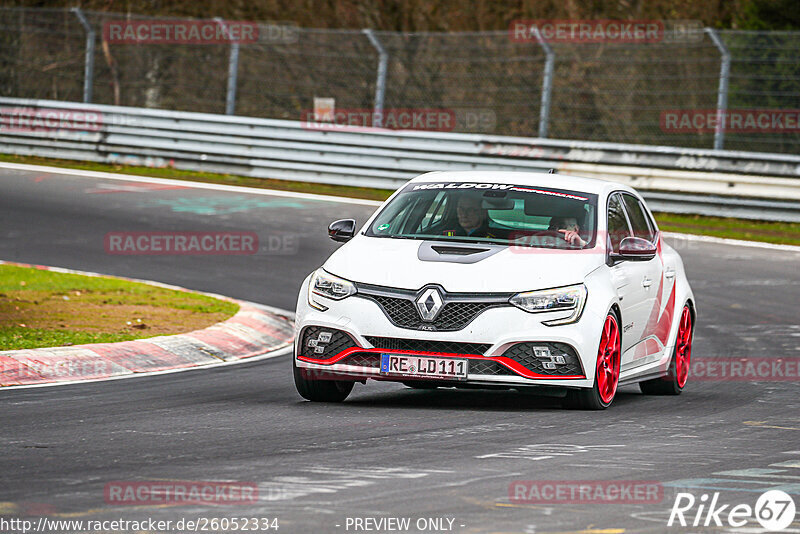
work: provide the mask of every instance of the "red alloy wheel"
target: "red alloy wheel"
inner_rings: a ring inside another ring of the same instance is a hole
[[[677,382],[679,387],[683,388],[688,379],[691,356],[692,330],[692,320],[690,311],[688,306],[684,306],[677,335],[676,354],[676,366]]]
[[[609,314],[606,319],[603,329],[597,359],[597,371],[596,369],[598,390],[600,398],[604,404],[610,403],[613,399],[618,385],[620,369],[620,351],[621,353],[619,330],[618,324],[616,318],[613,314]]]

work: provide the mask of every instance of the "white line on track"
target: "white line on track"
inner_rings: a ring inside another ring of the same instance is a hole
[[[335,196],[266,189],[250,187],[189,181],[103,172],[36,165],[0,162],[0,169],[18,170],[102,179],[188,187],[192,188],[231,192],[237,192],[258,195],[288,197],[293,198],[380,207],[383,202],[370,200]]]
[[[786,245],[761,242],[740,240],[710,236],[690,234],[686,234],[667,232],[662,232],[663,237],[683,239],[689,241],[693,241],[709,243],[758,248],[776,250],[795,252],[800,252],[800,246]]]
[[[275,196],[350,204],[378,207],[383,202],[363,199],[276,190],[239,186],[140,176],[46,166],[0,162],[0,169],[18,170],[94,178],[187,187],[192,188],[270,196]],[[664,232],[663,236],[701,242],[796,252],[800,252],[800,246],[785,245],[699,235]]]

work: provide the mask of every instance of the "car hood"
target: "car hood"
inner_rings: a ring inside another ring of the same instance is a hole
[[[352,281],[390,287],[417,290],[428,284],[439,284],[448,292],[518,292],[581,283],[588,274],[603,264],[605,257],[600,246],[590,250],[561,250],[417,240],[367,237],[360,234],[331,255],[323,266],[326,271]],[[460,254],[441,254],[437,251],[454,252],[449,248],[456,248]],[[469,249],[485,250],[479,253],[465,254]]]

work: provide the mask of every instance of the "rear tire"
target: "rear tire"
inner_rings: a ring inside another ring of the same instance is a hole
[[[307,400],[315,402],[341,402],[345,400],[353,389],[355,382],[343,380],[315,380],[306,378],[302,369],[298,368],[293,358],[293,372],[295,385],[298,392],[301,396]]]
[[[619,320],[615,312],[611,310],[606,318],[601,336],[595,368],[595,378],[593,387],[568,391],[564,403],[571,408],[587,410],[602,410],[608,408],[612,403],[616,393],[619,380],[621,356],[621,336],[619,326]]]
[[[689,369],[691,358],[691,348],[693,328],[692,314],[687,304],[683,308],[675,346],[667,375],[654,379],[640,382],[639,387],[644,395],[680,395],[688,379]]]

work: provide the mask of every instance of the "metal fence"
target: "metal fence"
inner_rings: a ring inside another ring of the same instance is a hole
[[[104,23],[115,20],[153,20],[146,17],[74,10],[0,8],[0,96],[61,100],[295,120],[312,107],[315,96],[335,99],[337,109],[372,109],[378,101],[385,109],[452,109],[458,117],[482,117],[477,121],[459,120],[454,131],[473,133],[783,153],[800,153],[800,129],[765,129],[746,132],[676,132],[663,128],[663,114],[669,110],[765,109],[797,111],[800,101],[800,32],[702,31],[696,38],[644,44],[515,42],[507,32],[453,33],[403,33],[293,28],[290,39],[271,39],[275,25],[262,24],[258,42],[237,45],[113,44],[103,38]]]

